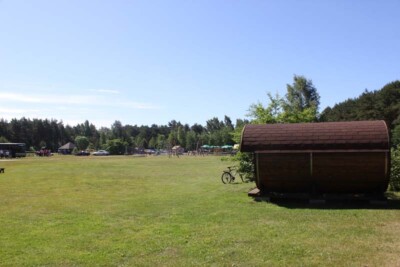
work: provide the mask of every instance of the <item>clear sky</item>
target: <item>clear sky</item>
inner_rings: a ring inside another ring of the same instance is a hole
[[[321,97],[321,109],[360,94],[366,89],[375,90],[392,81],[400,79],[400,0],[334,0],[330,1],[312,0],[229,0],[161,1],[81,0],[0,0],[0,118],[52,118],[73,125],[88,120],[98,126],[110,127],[115,120],[134,125],[166,124],[173,119],[190,124],[199,123],[204,125],[208,119],[229,115],[231,119],[244,118],[250,105],[259,101],[267,105],[267,92],[285,95],[286,84],[293,82],[293,74],[302,75],[312,80]]]

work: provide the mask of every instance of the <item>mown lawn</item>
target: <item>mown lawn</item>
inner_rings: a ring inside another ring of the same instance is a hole
[[[398,201],[392,201],[386,206],[371,206],[355,207],[345,206],[318,208],[308,205],[286,205],[255,201],[247,196],[247,191],[255,185],[250,183],[227,185],[221,184],[220,177],[221,170],[231,163],[222,161],[217,157],[191,157],[171,158],[161,156],[144,158],[126,157],[91,157],[56,156],[51,158],[29,158],[12,161],[0,161],[0,167],[6,167],[6,174],[0,174],[0,266],[227,266],[400,266],[400,206]]]

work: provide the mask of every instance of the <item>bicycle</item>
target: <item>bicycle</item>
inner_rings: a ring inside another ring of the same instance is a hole
[[[242,174],[239,172],[237,166],[230,166],[226,168],[229,170],[224,170],[221,176],[221,179],[224,184],[231,183],[233,183],[235,180],[237,175],[239,175],[239,176],[242,181],[242,182],[246,182],[245,181]]]

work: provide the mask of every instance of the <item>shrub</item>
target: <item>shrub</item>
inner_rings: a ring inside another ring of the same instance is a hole
[[[400,147],[395,148],[397,149],[392,149],[391,154],[391,170],[389,186],[389,190],[394,191],[400,191]]]
[[[244,175],[248,180],[253,181],[254,181],[254,157],[253,153],[238,152],[233,158],[234,161],[238,162],[238,171]]]
[[[121,139],[114,139],[112,140],[108,140],[106,146],[106,150],[112,155],[122,155],[125,153],[127,145],[127,143],[122,141]]]

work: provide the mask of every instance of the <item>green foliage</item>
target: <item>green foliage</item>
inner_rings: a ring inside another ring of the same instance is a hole
[[[295,114],[301,112],[306,109],[312,108],[318,110],[319,105],[320,101],[320,97],[318,93],[311,80],[307,80],[304,76],[300,76],[294,75],[294,81],[292,85],[287,84],[287,92],[283,107],[286,113],[290,113]]]
[[[149,143],[148,147],[150,148],[154,148],[152,149],[156,148],[157,144],[157,139],[154,137],[152,137],[149,142]]]
[[[314,122],[318,119],[317,118],[318,113],[316,107],[308,107],[300,111],[296,111],[290,110],[286,112],[281,113],[278,122],[285,123]]]
[[[398,147],[395,149],[393,148],[391,152],[391,170],[389,188],[392,191],[400,191],[400,147]]]
[[[340,121],[363,120],[385,120],[388,127],[392,130],[398,125],[400,125],[400,81],[398,80],[387,84],[382,89],[375,91],[371,91],[365,90],[359,97],[352,99],[348,99],[332,107],[327,107],[322,113],[320,117],[320,121]]]
[[[234,131],[232,133],[231,131],[232,140],[233,140],[235,144],[239,144],[241,143],[241,139],[242,133],[244,126],[239,126],[241,127],[236,127]]]
[[[8,139],[2,136],[0,136],[0,143],[8,143],[9,142]]]
[[[254,155],[253,153],[239,152],[235,155],[233,160],[238,162],[238,171],[244,175],[248,180],[253,181],[254,181],[254,172],[255,174],[254,165]]]
[[[248,117],[253,118],[252,119],[251,123],[256,124],[272,123],[276,123],[280,122],[280,118],[283,111],[284,99],[279,96],[277,93],[275,97],[274,97],[269,93],[267,94],[269,102],[268,107],[264,107],[262,103],[252,104],[249,109],[249,111],[247,115]]]
[[[196,133],[193,131],[188,131],[186,134],[186,149],[190,151],[196,150],[197,148],[197,140]]]
[[[214,117],[206,122],[206,128],[208,132],[215,132],[220,130],[225,126],[223,122],[221,121],[216,117]]]
[[[180,145],[187,150],[194,150],[204,144],[210,144],[211,140],[214,145],[223,146],[221,145],[232,144],[231,133],[234,127],[230,118],[225,116],[223,122],[216,118],[211,119],[209,125],[213,131],[206,130],[202,125],[196,124],[190,127],[188,124],[183,125],[179,122],[174,120],[165,125],[138,126],[124,125],[119,121],[115,121],[110,128],[104,127],[98,129],[87,120],[83,123],[72,127],[64,124],[55,120],[44,120],[36,119],[32,120],[24,118],[19,119],[13,119],[9,122],[0,118],[0,136],[5,141],[20,143],[25,143],[27,147],[34,147],[38,148],[45,147],[55,152],[62,145],[68,142],[74,142],[77,137],[86,137],[89,141],[89,145],[91,149],[106,149],[108,140],[120,139],[128,144],[128,151],[133,151],[135,147],[142,148],[153,148],[166,149],[168,144]]]
[[[268,106],[264,107],[261,103],[251,105],[249,111],[248,116],[254,119],[250,122],[254,124],[275,123],[290,123],[309,122],[313,122],[317,120],[318,113],[317,106],[313,105],[309,106],[305,106],[300,109],[296,106],[297,107],[291,107],[291,102],[287,99],[281,98],[278,94],[274,97],[269,93],[267,94],[269,102]],[[299,105],[296,101],[294,105]]]
[[[87,137],[83,136],[77,136],[75,139],[75,144],[78,150],[86,150],[88,148],[89,144],[89,139]]]
[[[234,129],[231,119],[227,116],[225,116],[224,121],[220,121],[219,119],[215,117],[213,119],[206,121],[206,132],[207,136],[201,136],[200,141],[201,144],[206,144],[218,146],[225,145],[233,145],[234,143],[232,139],[232,133]]]
[[[164,135],[160,134],[158,134],[157,139],[157,148],[160,149],[164,149],[166,145],[166,137]]]
[[[123,141],[120,139],[115,139],[111,140],[107,140],[109,141],[106,143],[106,150],[112,155],[123,155],[125,152],[127,148],[127,143]]]
[[[178,128],[177,135],[177,140],[180,146],[185,147],[186,147],[186,133],[184,127],[183,128],[182,126]]]
[[[394,147],[398,147],[396,146],[400,145],[400,124],[398,125],[396,125],[392,131],[392,136],[391,140],[393,148]]]
[[[175,131],[171,131],[168,137],[167,142],[168,146],[171,147],[172,147],[178,144],[177,135]]]
[[[40,141],[39,146],[41,148],[47,148],[47,143],[44,141]]]
[[[287,85],[287,93],[284,99],[277,94],[273,96],[269,93],[267,94],[269,103],[265,108],[261,103],[254,104],[250,106],[248,116],[252,119],[251,124],[258,124],[289,123],[312,122],[317,121],[319,101],[320,98],[316,88],[312,84],[311,80],[307,80],[304,76],[296,76],[295,74],[293,85]],[[253,155],[249,153],[238,153],[234,159],[234,160],[239,162],[239,169],[243,172],[250,176],[254,173]],[[233,139],[238,143],[240,142],[242,130],[238,128],[233,132]]]
[[[140,135],[136,136],[136,137],[134,141],[134,145],[135,143],[136,147],[140,148],[144,148],[146,147],[146,143],[147,143],[146,139]]]

